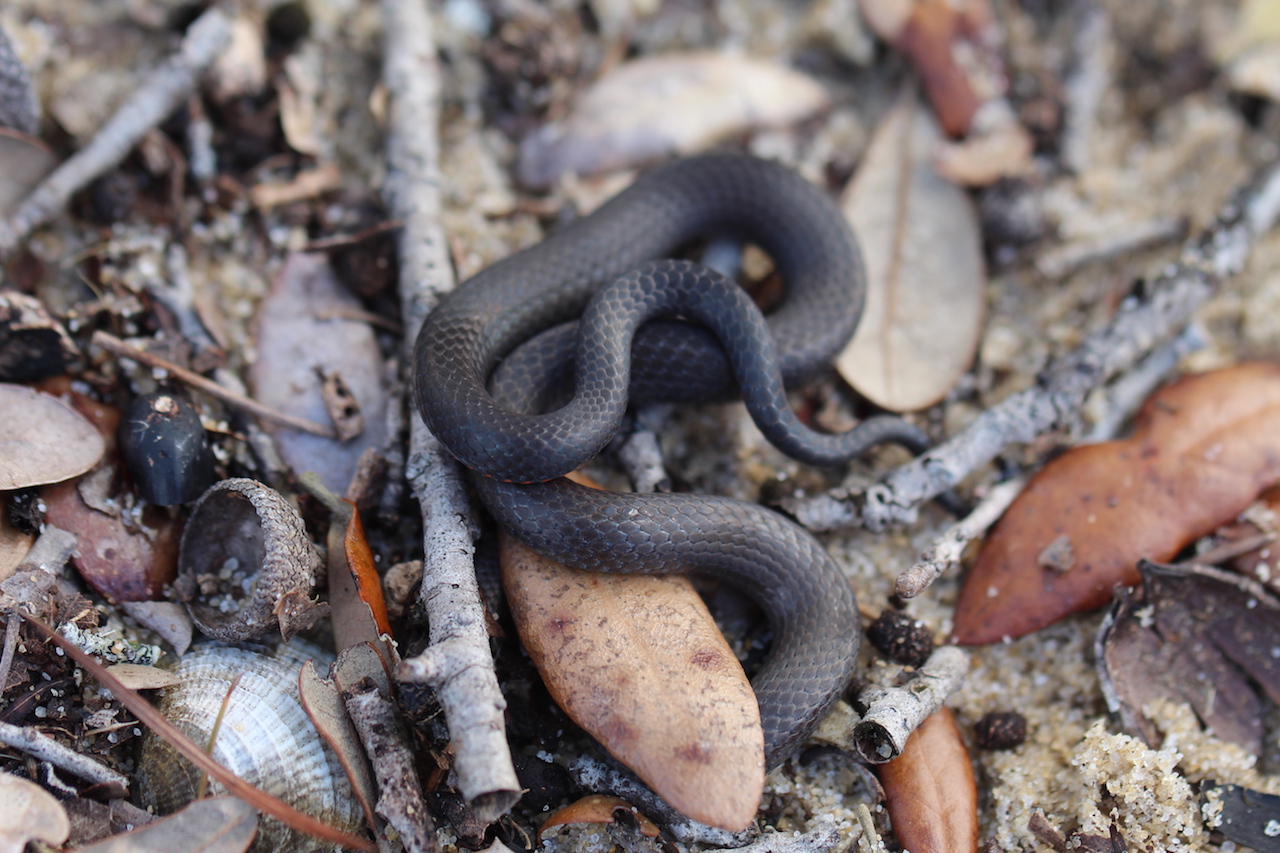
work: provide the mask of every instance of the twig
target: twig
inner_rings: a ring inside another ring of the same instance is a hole
[[[1113,229],[1095,238],[1078,240],[1045,252],[1039,258],[1036,265],[1041,274],[1050,278],[1061,278],[1086,264],[1118,257],[1137,250],[1180,239],[1186,236],[1187,221],[1181,217],[1157,217],[1133,223],[1118,229]]]
[[[230,24],[226,15],[216,4],[199,17],[188,30],[178,51],[148,76],[134,93],[107,122],[87,145],[50,174],[19,206],[8,218],[0,222],[0,260],[10,254],[28,237],[32,230],[60,213],[73,195],[123,160],[142,138],[183,104],[195,89],[202,74],[230,41]]]
[[[958,646],[942,646],[937,649],[909,682],[902,686],[888,687],[869,686],[860,693],[859,701],[868,707],[862,720],[855,725],[851,733],[852,746],[865,761],[875,764],[891,761],[900,754],[908,737],[922,722],[942,705],[948,695],[960,686],[969,668],[969,654]]]
[[[358,732],[367,754],[377,758],[373,763],[379,790],[377,811],[399,834],[407,853],[438,853],[440,846],[433,820],[424,803],[412,752],[409,748],[407,735],[390,698],[382,693],[372,678],[365,678],[348,688],[343,688],[342,695],[349,718]]]
[[[96,331],[92,337],[91,342],[118,356],[136,361],[153,369],[163,370],[190,386],[217,399],[230,406],[282,427],[334,439],[337,435],[333,429],[309,420],[285,414],[269,408],[248,397],[238,394],[205,377],[181,367],[156,355],[134,347],[103,331]]]
[[[1203,331],[1193,322],[1178,337],[1154,351],[1110,385],[1090,395],[1087,405],[1093,424],[1082,438],[1081,443],[1106,441],[1116,437],[1124,423],[1128,421],[1146,399],[1176,367],[1178,362],[1186,355],[1204,347]]]
[[[1087,394],[1185,329],[1195,310],[1207,301],[1223,278],[1240,272],[1255,240],[1273,225],[1280,214],[1280,163],[1273,163],[1261,171],[1248,186],[1223,207],[1215,224],[1185,246],[1178,262],[1170,265],[1150,285],[1150,297],[1127,299],[1107,326],[1088,336],[1074,350],[1052,363],[1040,376],[1034,387],[1010,397],[979,415],[969,426],[940,446],[890,473],[882,482],[857,495],[848,490],[783,502],[784,508],[809,529],[827,530],[860,525],[876,532],[891,524],[914,522],[920,505],[954,486],[992,459],[1008,444],[1029,442],[1044,432],[1074,426]]]
[[[494,820],[518,801],[521,791],[505,736],[504,701],[494,670],[473,563],[474,543],[479,531],[468,498],[464,472],[416,416],[411,416],[410,452],[406,473],[424,514],[424,577],[419,598],[429,618],[431,646],[417,658],[403,662],[396,677],[413,681],[423,680],[435,687],[450,732],[459,789],[478,818]],[[439,152],[440,72],[430,18],[424,0],[381,0],[385,45],[384,76],[389,93],[387,158],[389,168],[383,191],[391,217],[405,224],[398,237],[407,362],[412,363],[413,344],[423,319],[442,295],[454,286],[447,242],[440,227],[441,207]]]
[[[8,614],[6,618],[6,626],[2,652],[0,652],[0,694],[4,691],[14,658],[19,637],[20,620],[16,614]]]
[[[54,765],[78,777],[96,784],[103,784],[115,787],[123,794],[129,790],[129,781],[125,776],[106,767],[91,757],[61,744],[37,730],[0,722],[0,742]],[[17,617],[11,617],[11,622],[18,622]]]
[[[968,543],[982,536],[990,526],[997,521],[1024,486],[1026,480],[1015,478],[992,487],[986,497],[962,520],[949,528],[934,545],[924,552],[917,563],[899,575],[895,584],[895,594],[905,599],[916,597],[944,573],[957,565]]]

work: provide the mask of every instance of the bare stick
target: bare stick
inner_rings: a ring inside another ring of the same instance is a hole
[[[809,529],[825,530],[862,525],[877,532],[894,523],[913,523],[920,505],[954,486],[987,463],[1011,443],[1025,443],[1050,430],[1074,427],[1087,394],[1181,332],[1213,293],[1222,278],[1239,273],[1256,239],[1273,226],[1280,213],[1280,163],[1272,163],[1222,209],[1215,224],[1184,247],[1179,260],[1162,271],[1150,285],[1150,297],[1126,300],[1108,326],[1087,336],[1075,349],[1048,366],[1034,387],[1010,397],[979,415],[969,426],[940,446],[890,473],[884,480],[860,495],[848,490],[783,502],[785,508]]]
[[[367,754],[376,759],[372,762],[377,779],[379,792],[377,811],[399,834],[407,853],[438,853],[440,846],[433,820],[422,799],[421,788],[412,753],[408,746],[408,737],[390,698],[382,693],[372,678],[366,678],[341,691],[349,719],[358,732]]]
[[[260,419],[283,427],[329,438],[335,438],[337,433],[333,429],[309,420],[285,414],[269,408],[248,397],[238,394],[199,374],[192,372],[156,355],[134,347],[105,332],[96,331],[91,339],[93,343],[120,357],[136,361],[153,369],[164,370],[184,383],[221,401],[232,407],[246,412]]]
[[[997,521],[1026,484],[1024,479],[1017,478],[995,485],[968,516],[948,529],[935,544],[923,553],[919,562],[900,574],[896,580],[895,591],[901,598],[908,599],[917,596],[945,572],[957,565],[967,544],[984,535],[987,529]]]
[[[149,76],[85,147],[52,172],[19,206],[8,218],[0,222],[0,259],[9,255],[28,237],[32,230],[60,213],[73,195],[123,160],[142,138],[183,104],[195,89],[202,74],[230,42],[230,27],[228,17],[215,5],[198,18],[187,31],[179,50]]]
[[[885,763],[900,755],[908,737],[922,722],[942,705],[948,695],[960,686],[969,668],[969,654],[958,646],[943,646],[937,648],[908,684],[892,687],[868,687],[861,692],[858,699],[868,708],[862,720],[853,727],[851,738],[853,747],[864,760],[874,764]]]
[[[8,723],[0,722],[0,742],[62,769],[71,774],[94,783],[115,786],[123,793],[129,789],[128,778],[103,765],[91,757],[61,744],[33,728],[16,726]],[[12,623],[18,621],[16,616],[10,616]]]
[[[468,499],[464,472],[415,414],[411,415],[410,452],[406,473],[424,514],[424,574],[420,598],[429,619],[431,645],[418,658],[404,661],[396,675],[403,680],[424,680],[436,689],[450,733],[459,788],[472,810],[484,820],[494,820],[518,801],[521,791],[505,736],[504,701],[494,670],[473,561],[477,525]],[[384,195],[391,217],[404,223],[398,237],[407,363],[412,364],[413,344],[425,315],[454,284],[447,242],[440,226],[441,208],[439,146],[440,73],[431,23],[424,0],[380,0],[385,42],[384,78],[389,92],[387,170]]]

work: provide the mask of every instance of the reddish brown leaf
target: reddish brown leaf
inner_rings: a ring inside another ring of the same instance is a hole
[[[961,34],[962,23],[959,11],[947,0],[921,0],[915,4],[896,45],[908,56],[921,77],[926,92],[940,123],[949,136],[960,136],[965,134],[980,103],[966,72],[957,61],[953,53],[953,44]]]
[[[501,556],[504,582],[519,633],[553,697],[568,714],[679,811],[702,822],[734,830],[748,826],[757,811],[764,781],[763,737],[754,694],[738,662],[691,584],[682,576],[630,576],[580,572],[541,557],[505,536]]]
[[[648,818],[626,801],[616,797],[598,794],[590,794],[558,810],[549,816],[538,831],[539,840],[545,831],[556,826],[580,823],[600,823],[605,824],[615,822],[615,812],[620,810],[630,813],[635,820],[640,834],[646,837],[656,837],[660,834],[657,826]]]
[[[977,789],[969,755],[951,711],[944,706],[927,718],[909,738],[902,754],[893,761],[874,767],[884,789],[895,838],[902,848],[917,853],[975,853],[978,847]]]
[[[955,638],[961,644],[983,644],[1021,636],[1073,613],[1095,609],[1110,601],[1115,584],[1133,585],[1138,581],[1137,560],[1168,561],[1184,546],[1236,516],[1280,476],[1280,365],[1250,364],[1182,379],[1157,392],[1140,412],[1131,438],[1073,449],[1044,467],[996,525],[965,582],[956,607]]]
[[[97,463],[105,451],[104,441],[93,425],[60,399],[21,385],[0,384],[0,490],[12,490],[65,481],[87,471]]]
[[[351,513],[344,537],[344,548],[349,568],[355,580],[360,599],[368,606],[374,620],[378,634],[390,636],[391,632],[388,613],[382,593],[381,580],[363,528],[359,512],[353,503],[348,501],[351,506]]]

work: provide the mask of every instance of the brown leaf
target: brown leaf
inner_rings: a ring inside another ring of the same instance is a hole
[[[34,535],[23,533],[10,525],[7,496],[0,494],[0,582],[10,577],[29,551],[34,541]]]
[[[960,136],[966,133],[981,102],[969,80],[968,72],[956,61],[952,45],[960,36],[963,23],[955,6],[946,0],[920,0],[914,4],[910,16],[896,42],[897,47],[908,56],[921,78],[926,94],[943,129],[949,136]]]
[[[108,667],[108,671],[129,689],[138,690],[156,689],[173,686],[179,683],[180,679],[171,671],[157,667],[128,663],[119,663]]]
[[[94,466],[105,452],[104,441],[92,424],[59,399],[24,386],[0,383],[0,492],[61,482],[84,473]]]
[[[377,794],[371,768],[358,735],[347,713],[335,680],[319,677],[313,660],[308,660],[301,669],[299,676],[299,700],[322,738],[331,748],[351,783],[353,793],[361,805],[368,826],[374,830],[378,825],[374,810]]]
[[[257,831],[257,813],[253,806],[236,797],[218,797],[197,800],[180,811],[131,832],[109,838],[79,849],[76,853],[171,853],[178,850],[191,853],[241,853],[249,848]]]
[[[345,442],[279,428],[272,433],[282,457],[297,472],[316,471],[331,492],[344,493],[356,469],[360,455],[368,448],[380,449],[386,440],[386,410],[388,398],[382,358],[368,322],[350,318],[362,309],[359,302],[340,284],[323,254],[291,254],[259,308],[254,329],[258,355],[249,372],[256,400],[281,412],[325,424],[329,417],[322,394],[320,376],[340,373],[351,390],[367,425],[358,437]]]
[[[108,514],[92,507],[85,501],[79,486],[82,480],[51,485],[40,492],[46,507],[46,519],[51,525],[77,533],[78,545],[72,560],[82,577],[102,595],[112,601],[145,601],[161,597],[164,585],[172,581],[176,573],[179,541],[182,527],[178,520],[150,506],[141,515],[143,527],[130,527],[120,515]]]
[[[976,853],[978,845],[977,790],[972,764],[952,712],[944,706],[931,715],[911,734],[901,755],[893,761],[874,767],[883,787],[895,838],[902,847],[916,853]]]
[[[955,611],[955,639],[960,644],[981,644],[1019,637],[1070,614],[1095,609],[1110,601],[1115,584],[1134,585],[1138,580],[1137,560],[1168,561],[1184,546],[1236,516],[1280,476],[1280,451],[1274,439],[1280,432],[1280,365],[1249,364],[1183,379],[1160,390],[1143,406],[1130,439],[1076,448],[1046,465],[993,528],[964,584]],[[1063,536],[1073,558],[1068,564],[1046,556],[1063,553]]]
[[[351,514],[344,536],[344,548],[350,572],[356,580],[360,598],[368,607],[379,635],[391,636],[391,627],[382,592],[381,582],[371,549],[366,538],[358,510],[352,502]]]
[[[985,307],[985,276],[977,214],[965,192],[936,175],[931,160],[940,137],[934,121],[913,96],[905,96],[884,118],[841,204],[863,250],[868,280],[867,302],[856,335],[837,359],[837,370],[859,392],[878,405],[896,412],[925,408],[943,397],[970,365],[977,348]]]
[[[597,794],[590,794],[552,813],[542,825],[538,832],[539,840],[548,829],[558,826],[579,823],[599,823],[606,824],[615,822],[615,812],[622,811],[629,813],[636,820],[638,831],[645,837],[653,838],[659,836],[659,830],[653,822],[625,800],[612,796]]]
[[[0,771],[0,851],[20,853],[28,840],[39,840],[55,846],[61,844],[69,836],[70,826],[66,812],[55,798],[37,784]]]
[[[629,576],[580,572],[541,557],[504,535],[501,556],[504,583],[518,631],[552,696],[570,716],[674,807],[695,820],[736,831],[750,824],[758,808],[764,780],[763,738],[755,696],[739,664],[696,592],[684,576]]]
[[[58,163],[52,150],[39,139],[9,128],[0,128],[0,215],[6,215],[18,205],[39,182]]]
[[[1280,601],[1257,584],[1239,576],[1204,566],[1161,566],[1143,561],[1139,567],[1142,583],[1136,590],[1122,592],[1099,633],[1100,673],[1113,710],[1118,710],[1127,730],[1157,747],[1161,739],[1154,725],[1144,717],[1142,709],[1159,698],[1189,704],[1217,737],[1243,746],[1255,755],[1261,752],[1263,704],[1253,685],[1261,687],[1273,700],[1280,697],[1280,662],[1272,653],[1280,644]]]
[[[541,128],[522,143],[517,170],[521,182],[530,187],[549,187],[564,173],[587,175],[641,165],[670,155],[697,153],[728,137],[754,128],[786,126],[820,111],[830,103],[827,93],[815,79],[781,64],[718,52],[665,54],[624,63],[585,92],[566,121]]]

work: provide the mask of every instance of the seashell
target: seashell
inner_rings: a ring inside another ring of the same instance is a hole
[[[276,491],[252,479],[234,478],[215,483],[196,503],[183,534],[175,588],[195,623],[205,634],[220,641],[239,642],[261,638],[278,627],[285,640],[311,625],[328,609],[310,598],[321,562],[296,510]]]
[[[299,701],[298,676],[304,661],[328,657],[314,647],[296,642],[282,645],[271,654],[215,643],[192,648],[172,669],[181,683],[165,690],[160,709],[170,721],[198,744],[207,744],[224,699],[236,675],[243,674],[231,697],[211,755],[245,780],[300,810],[347,832],[358,832],[363,822],[361,810],[339,761],[322,739]],[[162,739],[149,731],[143,737],[137,763],[136,786],[141,805],[163,815],[176,811],[195,798],[201,773]],[[320,846],[318,841],[296,833],[274,819],[262,817],[252,851],[310,851]],[[225,793],[219,784],[209,780],[210,794]]]

